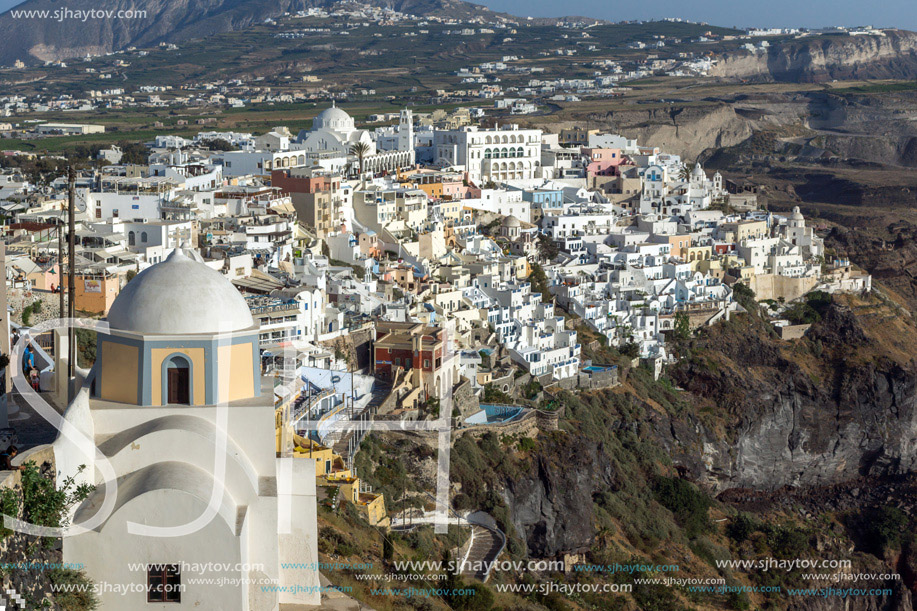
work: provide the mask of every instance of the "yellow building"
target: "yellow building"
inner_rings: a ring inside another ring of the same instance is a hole
[[[280,454],[285,446],[285,439],[293,440],[293,458],[307,458],[315,461],[316,485],[320,487],[338,486],[341,499],[354,505],[370,525],[387,527],[390,523],[385,506],[384,496],[362,488],[360,479],[355,476],[342,457],[329,448],[294,433],[290,425],[287,410],[292,403],[289,399],[276,408],[275,413],[277,429],[276,434],[277,450]]]
[[[714,259],[706,259],[697,261],[694,271],[700,272],[722,280],[728,270],[734,268],[741,267],[744,263],[740,263],[737,255],[723,255]]]
[[[736,222],[725,223],[720,227],[724,234],[724,241],[739,243],[747,239],[758,239],[767,237],[767,223],[763,220],[744,220]]]
[[[682,250],[682,259],[688,263],[696,263],[701,261],[710,260],[712,257],[712,247],[708,246],[688,246]],[[697,265],[692,265],[692,269],[697,269]]]

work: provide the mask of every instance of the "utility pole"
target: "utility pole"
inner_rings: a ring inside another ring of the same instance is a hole
[[[8,298],[6,282],[6,243],[0,239],[0,354],[10,357],[10,361],[0,376],[0,427],[9,428],[9,399],[7,395],[12,389],[12,377],[13,363],[11,358],[12,348],[10,333],[11,329],[9,318]]]
[[[63,214],[61,214],[58,225],[58,272],[57,287],[59,295],[59,318],[63,319],[65,316],[64,290],[63,288],[64,274],[64,225]],[[69,181],[68,175],[68,200],[72,200],[73,185]],[[60,211],[63,213],[63,204]]]
[[[76,351],[75,340],[75,330],[72,324],[75,311],[75,213],[75,171],[71,165],[68,169],[68,276],[68,316],[71,320],[68,324],[68,405],[71,398],[70,385],[74,372]]]

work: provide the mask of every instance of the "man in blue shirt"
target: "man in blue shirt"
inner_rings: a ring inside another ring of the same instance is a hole
[[[34,366],[35,362],[34,353],[31,347],[30,343],[25,346],[23,357],[23,373],[27,375]]]

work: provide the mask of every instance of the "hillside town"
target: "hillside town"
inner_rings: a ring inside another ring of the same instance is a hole
[[[249,530],[277,528],[278,515],[268,509],[278,493],[245,482],[273,474],[275,456],[310,460],[293,461],[292,529],[241,557],[264,560],[276,582],[318,584],[318,572],[288,563],[297,545],[315,562],[316,500],[350,506],[373,528],[401,528],[415,519],[445,526],[448,488],[438,489],[437,512],[388,513],[386,498],[363,481],[354,460],[371,423],[444,432],[493,431],[518,434],[557,430],[559,411],[551,397],[562,388],[609,388],[619,384],[618,364],[594,358],[610,353],[658,379],[680,358],[673,345],[697,330],[745,311],[756,300],[765,304],[776,334],[787,340],[803,336],[808,326],[783,315],[812,291],[869,293],[872,277],[829,253],[815,228],[797,208],[785,213],[770,211],[752,186],[707,173],[702,165],[623,136],[575,126],[552,133],[513,124],[479,125],[467,109],[375,116],[377,127],[361,126],[333,102],[297,133],[278,125],[265,133],[201,132],[191,139],[161,133],[144,144],[144,162],[125,162],[118,146],[99,149],[90,168],[38,180],[14,167],[0,173],[7,299],[17,351],[27,344],[32,390],[67,398],[67,335],[41,327],[67,303],[79,317],[107,324],[92,343],[95,365],[66,409],[65,418],[105,439],[103,445],[128,483],[150,476],[174,494],[195,493],[210,456],[140,465],[128,448],[170,453],[176,440],[146,441],[161,427],[174,427],[191,448],[215,435],[207,406],[228,403],[250,429],[232,431],[230,441],[254,462],[228,477],[234,495],[221,510]],[[93,560],[90,578],[103,579],[114,564],[97,556],[102,548],[130,558],[134,553],[112,526],[64,541],[65,561]],[[30,458],[50,452],[77,478],[70,439],[60,435],[53,443],[30,449]],[[270,599],[315,605],[324,599],[311,590],[297,595],[272,594]],[[107,483],[98,487],[74,515],[78,518],[101,501]],[[492,563],[503,549],[479,538],[481,557]],[[270,608],[232,603],[244,593],[226,590],[226,608]],[[182,541],[192,558],[205,531]],[[5,408],[10,423],[17,421],[18,400]],[[129,483],[128,494],[142,494],[145,484]],[[186,406],[199,407],[189,426]],[[482,528],[482,536],[497,537],[495,527]]]
[[[238,287],[262,321],[261,354],[289,343],[309,365],[347,370],[347,362],[326,347],[349,330],[394,323],[454,329],[447,341],[455,352],[477,348],[482,337],[507,353],[514,367],[545,381],[567,379],[583,366],[579,340],[568,319],[581,318],[608,344],[663,365],[673,360],[665,340],[683,314],[694,328],[728,317],[740,307],[733,293],[736,282],[749,286],[760,300],[788,302],[812,290],[870,290],[870,278],[825,255],[824,243],[796,208],[791,214],[772,213],[759,204],[756,194],[678,156],[618,135],[576,128],[553,134],[510,124],[481,128],[463,110],[420,117],[403,110],[392,126],[360,129],[345,111],[333,105],[315,117],[311,128],[294,134],[281,125],[264,134],[202,132],[192,139],[163,135],[148,143],[147,164],[122,164],[117,147],[101,150],[99,168],[76,175],[77,311],[103,318],[130,278],[185,244]],[[57,233],[66,217],[67,179],[63,176],[40,188],[10,169],[3,174],[0,195],[5,221],[8,281],[17,291],[52,291],[61,286]],[[411,407],[448,390],[439,383],[442,369],[455,384],[463,376],[480,390],[475,364],[436,360],[428,366],[435,384],[424,385]],[[376,357],[372,368],[393,364]]]
[[[908,611],[917,593],[917,220],[917,12],[894,4],[829,0],[773,5],[727,2],[563,5],[499,0],[177,0],[0,0],[0,315],[0,609],[67,611],[186,608],[226,611],[724,611]]]

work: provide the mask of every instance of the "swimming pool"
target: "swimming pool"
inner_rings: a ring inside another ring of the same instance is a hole
[[[603,372],[612,370],[616,368],[616,366],[599,366],[589,365],[591,366],[584,367],[583,371],[588,373]]]
[[[516,419],[524,412],[524,408],[519,406],[495,405],[481,404],[481,410],[465,419],[465,424],[469,426],[488,424],[498,424],[510,422]]]

